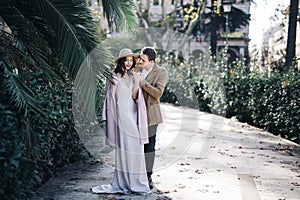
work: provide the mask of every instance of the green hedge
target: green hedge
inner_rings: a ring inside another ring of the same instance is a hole
[[[37,162],[26,147],[24,137],[26,137],[26,133],[25,118],[20,115],[14,107],[8,104],[3,103],[3,99],[1,99],[0,110],[0,117],[1,115],[0,124],[0,135],[1,133],[0,142],[1,146],[0,151],[0,158],[1,162],[0,169],[0,177],[1,175],[0,184],[0,194],[2,199],[24,199],[33,193],[33,188],[39,180],[40,178],[36,169]]]
[[[39,74],[31,72],[26,75],[28,85],[34,93],[39,104],[44,110],[44,115],[31,112],[25,117],[24,113],[16,108],[10,99],[9,89],[5,85],[5,80],[7,77],[0,76],[1,99],[0,102],[0,145],[0,158],[1,162],[0,167],[0,195],[2,199],[27,199],[33,194],[34,190],[54,174],[58,168],[68,163],[88,158],[89,154],[81,142],[77,132],[75,131],[72,117],[71,102],[72,95],[71,92],[71,82],[62,76],[61,82],[54,83],[50,83]]]
[[[276,135],[281,135],[281,136],[297,143],[300,143],[300,82],[300,72],[278,73],[272,73],[271,75],[265,74],[260,74],[256,72],[246,73],[240,70],[236,66],[231,68],[227,89],[227,111],[226,113],[227,117],[235,116],[238,120],[267,130]],[[226,87],[226,79],[225,84]]]
[[[251,112],[252,124],[256,126],[264,128],[277,135],[279,134],[283,137],[289,139],[298,143],[300,143],[300,75],[297,71],[297,73],[284,74],[275,74],[270,77],[265,76],[252,78],[251,85],[251,97],[248,102],[248,108]]]
[[[162,98],[164,102],[174,103],[174,98],[176,104],[195,108],[193,101],[194,95],[198,102],[197,108],[200,110],[224,116],[228,118],[235,117],[240,121],[265,129],[276,135],[282,135],[280,136],[300,144],[300,73],[291,71],[287,73],[282,73],[262,74],[254,70],[249,72],[248,67],[244,65],[244,61],[235,62],[227,67],[224,57],[219,57],[216,62],[212,62],[209,56],[203,56],[200,60],[196,60],[196,62],[190,63],[186,61],[179,65],[170,67],[168,63],[163,64],[169,72],[169,82]],[[193,96],[189,93],[193,90]]]

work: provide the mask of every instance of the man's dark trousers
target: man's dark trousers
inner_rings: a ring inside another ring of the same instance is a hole
[[[153,169],[155,154],[155,149],[156,137],[156,133],[158,125],[157,124],[155,125],[149,126],[148,129],[149,139],[149,143],[148,143],[144,145],[144,149],[146,165],[147,174],[148,178],[151,177],[152,173],[153,173]]]

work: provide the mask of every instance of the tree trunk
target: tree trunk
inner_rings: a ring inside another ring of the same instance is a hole
[[[211,54],[213,58],[215,58],[217,53],[217,24],[216,17],[214,16],[210,19],[212,20],[211,22],[211,26],[210,41]]]
[[[192,32],[196,25],[197,25],[201,22],[201,18],[203,13],[205,10],[206,5],[206,1],[201,1],[200,0],[198,9],[197,13],[197,17],[194,18],[196,19],[193,19],[189,25],[189,26],[185,34],[184,33],[184,38],[181,42],[179,46],[179,49],[182,49],[187,39],[192,33]]]
[[[293,64],[293,60],[295,57],[296,39],[297,22],[298,10],[298,4],[299,4],[298,0],[290,0],[290,9],[289,18],[288,31],[287,46],[286,53],[285,70],[288,71],[290,66],[294,65]]]
[[[162,20],[165,20],[165,1],[163,0],[161,0],[162,16]]]
[[[217,24],[216,14],[214,13],[214,9],[212,9],[211,21],[210,38],[210,44],[211,56],[215,59],[217,52],[217,30],[218,22]],[[214,2],[217,0],[212,0],[212,4],[211,4],[213,8]]]
[[[172,13],[171,18],[172,16],[172,22],[174,22],[174,21],[176,17],[175,15],[177,6],[179,2],[179,0],[174,0],[174,10],[170,13]],[[166,34],[170,36],[171,36],[173,31],[172,32],[173,24],[174,23],[168,23],[167,26],[167,30]],[[167,36],[168,40],[167,44],[166,49],[170,49],[170,48],[172,37],[168,37]]]
[[[151,0],[147,0],[146,4],[146,8],[143,10],[142,11],[141,17],[144,19],[144,25],[146,22],[147,26],[147,28],[150,22],[150,12]]]

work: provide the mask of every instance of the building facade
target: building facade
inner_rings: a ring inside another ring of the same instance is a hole
[[[261,62],[260,64],[265,70],[272,71],[275,69],[281,70],[285,63],[286,50],[287,46],[288,29],[289,7],[287,7],[284,13],[285,15],[282,22],[278,22],[277,24],[271,27],[266,31],[264,32],[263,37],[261,55]],[[300,70],[300,65],[299,61],[300,55],[300,26],[299,28],[300,23],[298,17],[296,36],[296,45],[295,54],[297,65],[298,70]],[[300,5],[299,8],[300,11]]]
[[[183,5],[188,4],[192,4],[195,2],[192,0],[133,0],[136,6],[140,15],[146,10],[149,14],[149,20],[153,22],[158,21],[164,18],[168,14],[172,12],[177,8]],[[249,36],[249,25],[243,27],[233,33],[228,33],[228,52],[230,60],[233,61],[241,57],[249,58],[248,50]],[[204,51],[209,52],[210,44],[209,46],[210,41],[208,39],[204,39],[199,42],[196,38],[189,38],[187,48],[183,50],[186,51],[184,55],[189,55],[196,51]],[[250,0],[232,0],[232,6],[237,8],[248,14],[250,13]],[[226,33],[220,29],[218,32],[217,49],[217,53],[219,53],[225,48],[226,38]],[[97,10],[100,14],[102,11],[101,6],[97,0],[89,0],[92,9]],[[212,0],[207,0],[205,12],[210,12],[212,7]],[[110,30],[106,21],[101,20],[100,25],[106,30]],[[180,42],[174,42],[172,51],[179,48],[175,45],[180,45]],[[217,4],[220,5],[222,4],[222,0],[217,0]],[[111,30],[106,32],[110,33],[114,32]]]

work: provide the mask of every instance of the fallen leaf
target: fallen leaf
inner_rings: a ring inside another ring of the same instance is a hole
[[[198,170],[198,169],[194,171],[198,174],[202,174],[205,173],[201,170]]]
[[[294,156],[294,155],[291,151],[287,150],[281,150],[277,152],[283,155],[290,156]]]
[[[191,165],[188,163],[180,163],[180,165],[184,166],[185,165]]]
[[[155,200],[173,200],[169,197],[165,196],[161,197],[160,197]]]
[[[292,182],[291,184],[295,186],[300,186],[300,183],[296,182]]]
[[[209,191],[206,189],[199,189],[200,192],[205,193]]]

